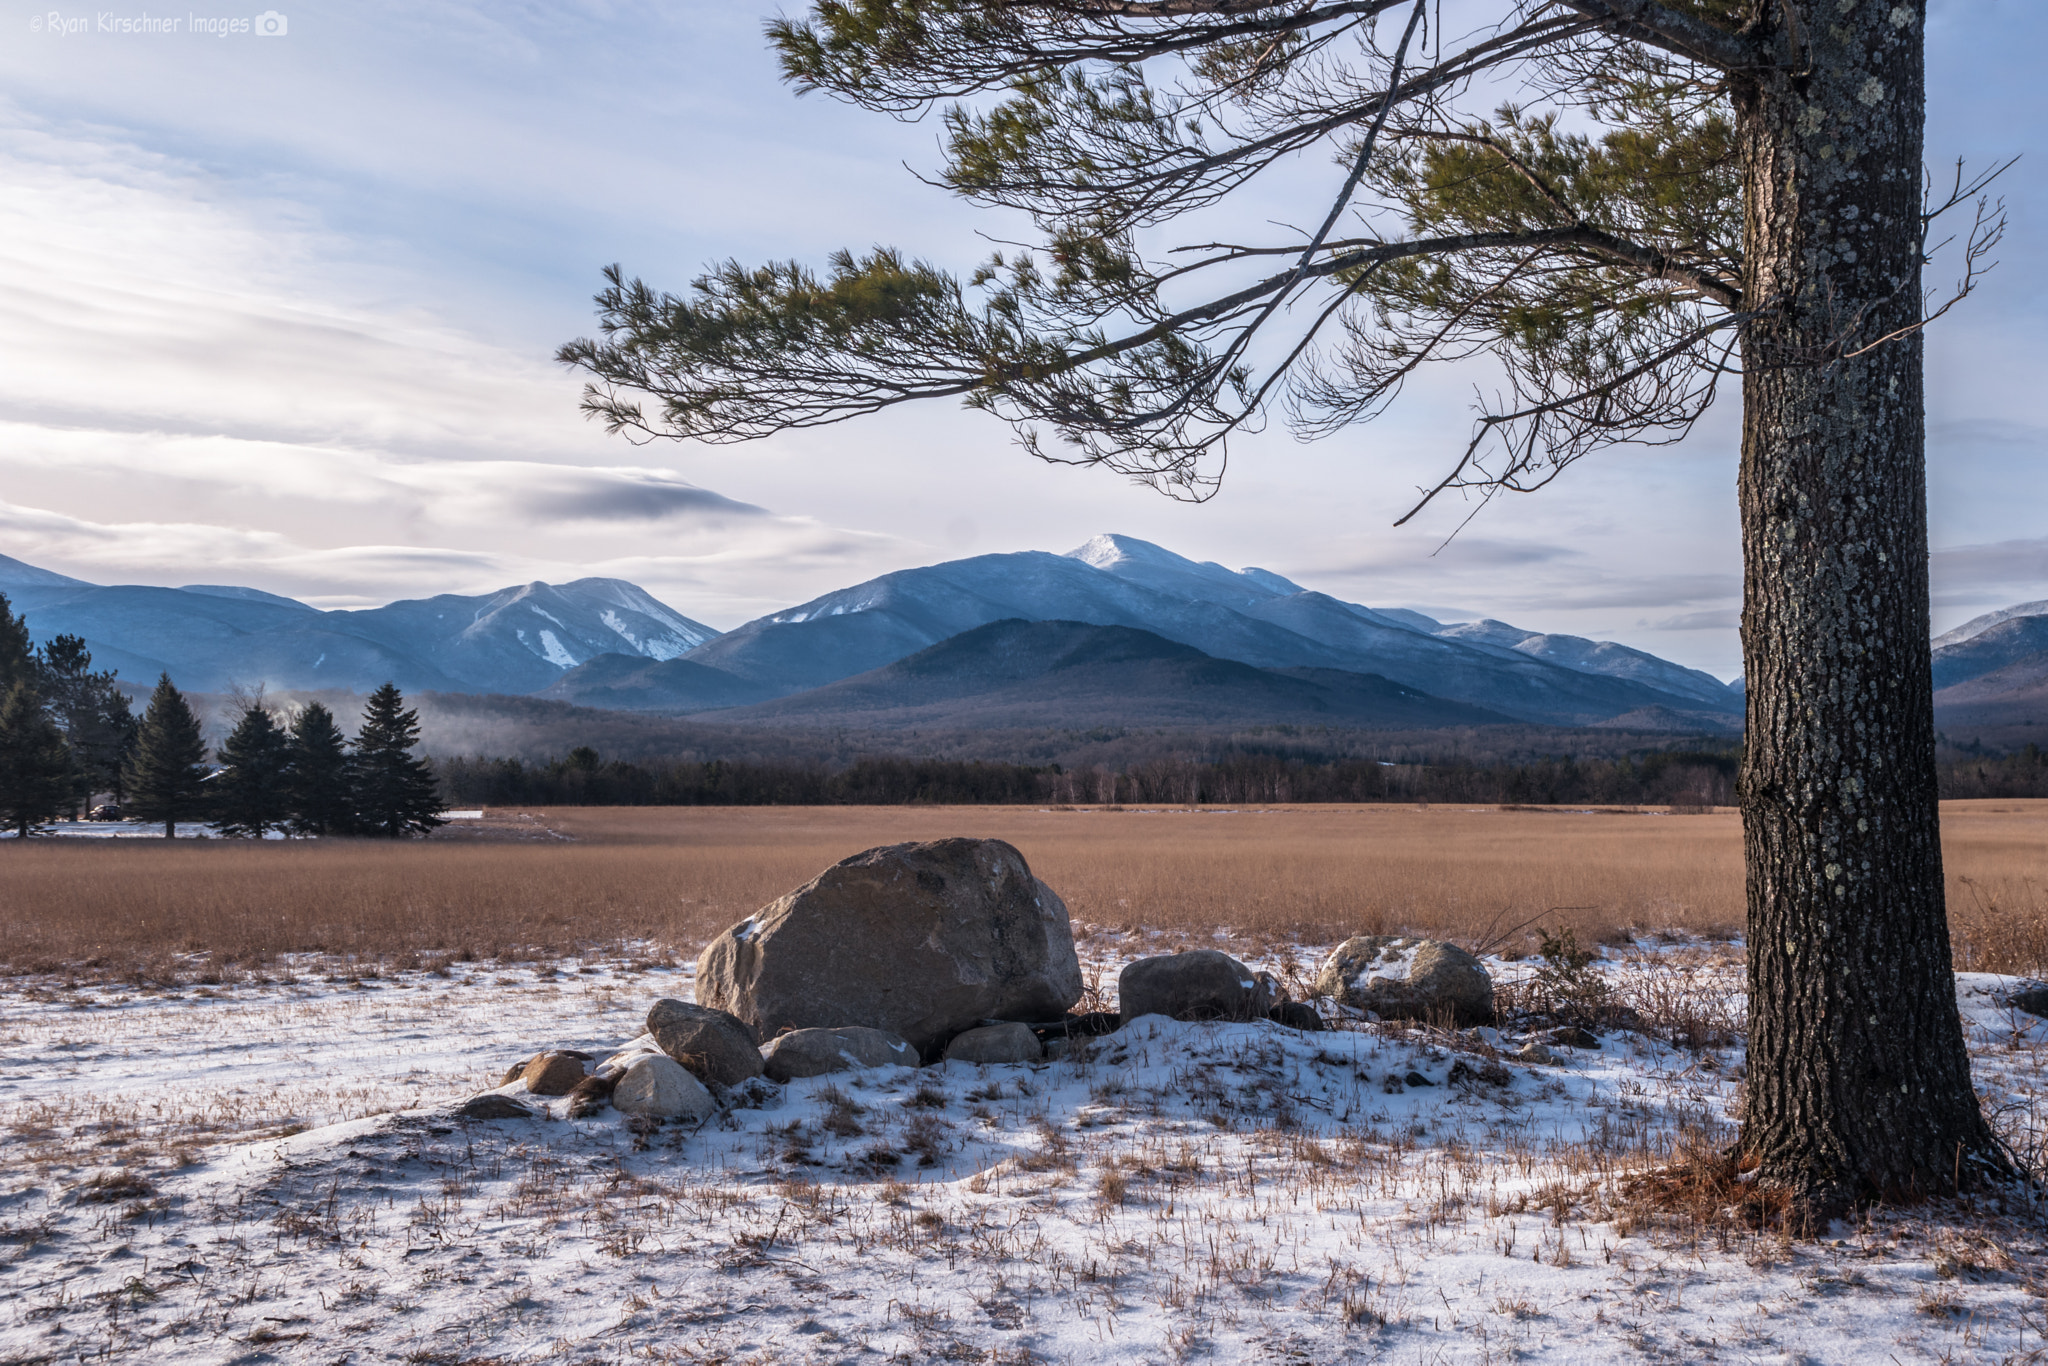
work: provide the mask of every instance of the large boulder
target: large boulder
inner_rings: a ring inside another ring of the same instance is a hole
[[[1316,990],[1351,1008],[1373,1011],[1383,1018],[1434,1019],[1443,1017],[1462,1025],[1489,1023],[1494,1018],[1493,983],[1485,966],[1470,953],[1450,943],[1413,937],[1363,936],[1346,940],[1334,950],[1319,972]]]
[[[789,1028],[865,1026],[888,1030],[926,1053],[947,1037],[986,1018],[1040,1020],[1059,1017],[1080,998],[1083,987],[1066,909],[1059,897],[1033,876],[1020,852],[1003,841],[956,838],[870,849],[836,865],[713,940],[699,959],[695,994],[703,1004],[729,1011],[767,1037]]]
[[[715,1112],[716,1103],[704,1085],[679,1063],[664,1055],[648,1054],[636,1059],[619,1078],[611,1094],[612,1106],[623,1114],[663,1119],[703,1119]]]
[[[751,1027],[729,1012],[665,997],[652,1006],[646,1019],[646,1030],[660,1050],[705,1082],[728,1088],[763,1072],[757,1036]]]
[[[916,1066],[919,1053],[904,1040],[879,1029],[857,1027],[813,1028],[788,1031],[774,1039],[760,1050],[767,1078],[780,1083],[847,1070],[894,1065]]]
[[[947,1060],[979,1064],[1011,1064],[1037,1062],[1042,1059],[1044,1050],[1030,1025],[1017,1022],[1005,1022],[968,1030],[948,1042],[944,1055]]]
[[[1125,1023],[1144,1015],[1155,1014],[1183,1020],[1250,1020],[1267,1018],[1274,1005],[1272,981],[1219,950],[1201,949],[1176,954],[1136,960],[1125,967],[1119,976],[1118,991],[1121,1018]]]

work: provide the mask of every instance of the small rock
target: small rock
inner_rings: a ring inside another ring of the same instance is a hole
[[[1542,1041],[1554,1047],[1567,1047],[1580,1050],[1597,1050],[1602,1046],[1599,1037],[1580,1026],[1564,1026],[1549,1031],[1542,1036]]]
[[[762,1072],[758,1038],[750,1026],[727,1011],[666,998],[656,1002],[647,1015],[647,1031],[665,1054],[708,1083],[728,1088]]]
[[[944,1055],[947,1060],[981,1064],[1015,1064],[1041,1061],[1043,1049],[1029,1026],[1022,1023],[1010,1022],[972,1029],[958,1035],[948,1043]]]
[[[519,1061],[506,1070],[498,1084],[500,1086],[509,1085],[521,1079],[529,1065],[534,1061],[533,1056]]]
[[[456,1112],[460,1118],[475,1120],[500,1120],[530,1118],[533,1112],[526,1106],[511,1098],[495,1092],[486,1092],[470,1098],[459,1107]]]
[[[568,1093],[568,1116],[572,1119],[585,1118],[603,1109],[608,1102],[618,1079],[616,1075],[591,1075],[583,1078]]]
[[[1424,1088],[1432,1087],[1436,1084],[1418,1071],[1410,1070],[1403,1079],[1408,1087]]]
[[[1107,1035],[1116,1031],[1121,1026],[1121,1016],[1115,1012],[1089,1012],[1068,1015],[1059,1020],[1029,1026],[1042,1044],[1049,1046],[1056,1040],[1062,1041]]]
[[[660,1053],[660,1049],[652,1035],[643,1033],[594,1066],[592,1070],[593,1075],[605,1076],[615,1080],[635,1061],[642,1056]]]
[[[1319,1012],[1310,1003],[1287,1001],[1275,1007],[1270,1018],[1286,1027],[1309,1032],[1325,1030],[1325,1024]]]
[[[1317,990],[1346,1006],[1377,1013],[1382,1018],[1426,1019],[1442,1015],[1459,1024],[1484,1024],[1494,1019],[1493,982],[1485,966],[1469,952],[1443,941],[1389,936],[1360,936],[1343,941],[1324,963],[1316,983]]]
[[[2011,1007],[2038,1017],[2048,1018],[2048,986],[2035,986],[2015,993],[2007,999],[2007,1004]]]
[[[586,1075],[584,1056],[563,1051],[550,1051],[538,1055],[529,1061],[522,1074],[529,1091],[542,1096],[560,1096],[568,1094]]]
[[[662,1055],[644,1055],[631,1065],[619,1079],[612,1093],[611,1101],[614,1108],[627,1115],[661,1119],[705,1119],[715,1111],[716,1105],[710,1093],[696,1077],[675,1060]]]
[[[854,1069],[893,1065],[916,1066],[919,1060],[916,1050],[904,1040],[884,1030],[855,1026],[830,1028],[825,1027],[791,1030],[774,1038],[760,1050],[766,1076],[778,1082]]]
[[[1482,1059],[1475,1063],[1462,1059],[1454,1063],[1447,1077],[1447,1084],[1471,1086],[1480,1083],[1496,1086],[1506,1086],[1512,1084],[1513,1074],[1498,1062]]]
[[[1143,1015],[1156,1014],[1184,1020],[1249,1020],[1265,1018],[1273,1007],[1269,985],[1240,961],[1215,949],[1202,949],[1176,954],[1139,959],[1125,966],[1119,977],[1118,989],[1121,1018],[1125,1024]]]

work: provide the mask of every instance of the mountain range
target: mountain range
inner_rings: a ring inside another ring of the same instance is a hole
[[[1105,534],[1062,556],[1038,551],[986,555],[891,573],[747,623],[669,662],[600,659],[571,671],[541,693],[564,701],[683,714],[784,715],[758,705],[868,674],[963,633],[1004,620],[1057,621],[1138,629],[1212,657],[1270,670],[1318,669],[1378,677],[1407,689],[1516,719],[1553,724],[1583,724],[1656,706],[1698,718],[1701,729],[1726,729],[1740,713],[1740,695],[1714,677],[1620,645],[1528,631],[1492,621],[1447,625],[1405,609],[1375,609],[1338,600],[1266,571],[1194,562],[1141,539]]]
[[[181,687],[208,691],[257,682],[280,688],[372,687],[388,679],[410,689],[524,694],[545,687],[578,665],[608,653],[657,660],[673,658],[718,636],[714,629],[683,617],[628,581],[594,577],[556,586],[538,582],[477,596],[446,595],[395,602],[376,609],[325,611],[258,589],[198,584],[177,588],[93,585],[0,556],[0,586],[40,642],[62,632],[85,638],[98,666],[116,668],[125,679],[147,681],[167,671]]]
[[[84,636],[99,662],[138,682],[168,671],[181,686],[207,691],[260,682],[279,689],[368,688],[389,679],[409,689],[527,695],[595,708],[681,716],[719,725],[913,727],[1295,723],[1355,727],[1523,723],[1729,732],[1741,727],[1742,691],[1708,675],[1619,644],[1533,631],[1491,620],[1445,623],[1411,610],[1350,604],[1265,570],[1194,561],[1137,538],[1105,534],[1064,555],[1036,551],[977,556],[883,575],[721,632],[680,614],[631,583],[606,577],[399,601],[375,609],[327,611],[256,589],[200,583],[179,588],[95,585],[0,556],[0,586],[40,640],[61,632]],[[2048,601],[1990,612],[1935,641],[1937,704],[1982,723],[2008,720],[2014,707],[2048,714]]]

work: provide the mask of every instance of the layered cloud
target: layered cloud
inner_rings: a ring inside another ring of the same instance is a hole
[[[546,359],[471,336],[419,311],[389,304],[399,282],[286,204],[223,195],[205,173],[88,130],[53,131],[13,111],[0,137],[0,353],[0,549],[18,558],[98,581],[236,580],[328,604],[378,602],[422,593],[483,590],[516,580],[632,571],[693,614],[731,624],[810,588],[788,575],[824,564],[856,578],[864,564],[924,559],[916,544],[785,515],[701,485],[658,463],[618,463],[619,455],[671,455],[607,440],[577,415],[577,382]]]

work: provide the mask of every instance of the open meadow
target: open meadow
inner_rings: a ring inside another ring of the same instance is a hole
[[[2048,1246],[2040,1210],[2011,1202],[1880,1209],[1813,1242],[1757,1224],[1740,1188],[1666,1182],[1673,1168],[1710,1173],[1743,1084],[1740,826],[1732,814],[1298,807],[1266,810],[735,809],[506,811],[415,844],[48,841],[0,851],[0,1361],[279,1362],[1401,1362],[2040,1362],[2048,1359]],[[653,1000],[694,994],[694,953],[709,936],[838,859],[874,843],[954,834],[1009,838],[1070,905],[1091,1008],[1109,1005],[1123,963],[1182,944],[1216,945],[1302,989],[1319,958],[1344,935],[1405,928],[1485,949],[1505,1011],[1494,1029],[1382,1023],[1325,1004],[1326,1030],[1146,1019],[1037,1063],[880,1068],[741,1089],[707,1122],[657,1124],[521,1094],[535,1118],[479,1122],[454,1108],[545,1047],[607,1054],[635,1037]],[[2038,870],[2048,803],[1986,802],[1946,809],[1962,1009],[1986,1113],[2024,1161],[2042,1171],[2048,1025],[2003,1004],[2021,974],[2039,970]],[[1520,1051],[1548,1027],[1523,921],[1603,946],[1583,990],[1623,1009],[1590,1046]]]
[[[839,859],[878,844],[964,834],[1010,840],[1085,925],[1204,938],[1223,928],[1245,944],[1331,943],[1353,934],[1410,931],[1518,953],[1530,942],[1517,926],[1571,927],[1581,943],[1621,943],[1638,934],[1670,930],[1723,939],[1739,935],[1743,920],[1741,827],[1733,811],[1677,815],[1658,809],[1315,805],[1230,808],[823,807],[589,808],[492,812],[485,822],[457,822],[427,841],[43,841],[0,848],[0,966],[10,971],[174,981],[262,967],[278,954],[325,954],[373,968],[444,958],[539,957],[628,943],[693,956],[710,937]],[[2048,972],[2048,801],[1996,800],[1944,804],[1944,845],[1959,966],[2002,972]]]

